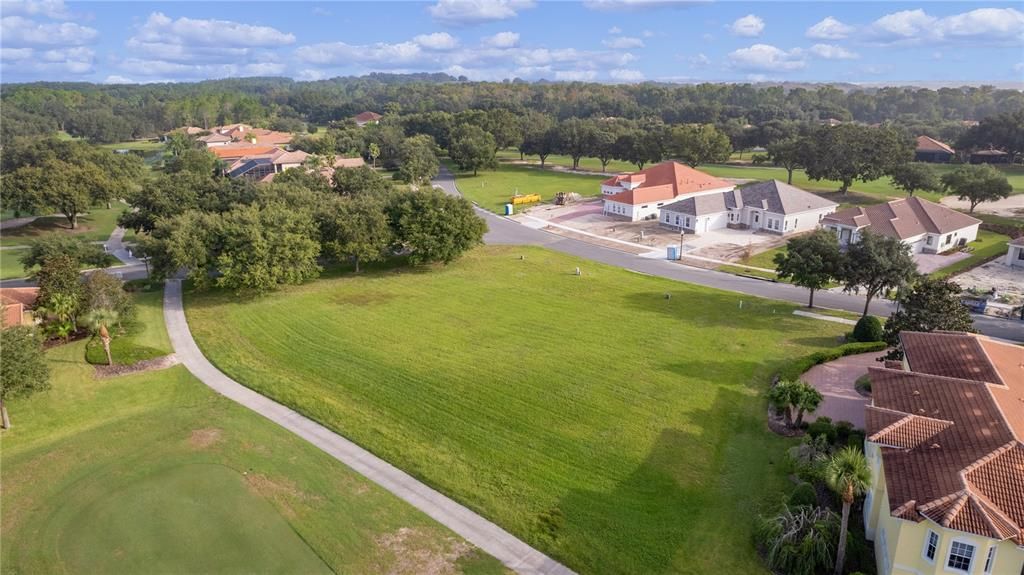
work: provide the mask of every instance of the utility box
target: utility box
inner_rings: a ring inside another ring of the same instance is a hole
[[[505,215],[508,216],[513,215],[514,211],[514,205],[510,203],[506,203],[508,204],[505,204]]]

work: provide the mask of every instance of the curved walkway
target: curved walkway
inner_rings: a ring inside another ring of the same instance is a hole
[[[165,287],[164,316],[171,342],[177,357],[194,376],[217,392],[263,416],[297,435],[418,509],[499,560],[508,568],[522,574],[536,574],[573,575],[572,571],[526,544],[501,528],[332,431],[294,411],[261,395],[226,376],[205,358],[192,336],[184,313],[180,280],[168,280]]]
[[[871,402],[871,398],[860,395],[855,388],[855,382],[861,376],[867,374],[869,367],[881,367],[881,363],[876,360],[886,352],[880,351],[842,357],[830,362],[814,366],[800,378],[815,388],[823,395],[823,401],[817,410],[804,418],[809,422],[825,415],[834,421],[849,421],[862,430],[865,426],[865,406]]]

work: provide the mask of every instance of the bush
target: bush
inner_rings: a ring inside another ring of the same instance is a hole
[[[836,444],[841,445],[847,445],[849,437],[853,432],[855,428],[851,422],[847,421],[839,421],[834,424],[836,432]]]
[[[837,431],[830,418],[825,416],[817,418],[814,422],[809,424],[807,431],[808,435],[814,438],[821,437],[825,437],[826,441],[831,445],[835,443],[837,435]]]
[[[858,342],[877,342],[882,341],[883,330],[882,325],[878,318],[874,316],[868,315],[860,318],[857,322],[852,333],[853,341]]]
[[[864,444],[866,437],[864,432],[860,430],[853,430],[849,435],[847,439],[846,445],[853,447],[856,447],[862,450],[864,449]]]
[[[765,154],[753,154],[751,157],[752,164],[756,166],[760,166],[765,164],[769,162],[770,158]]]
[[[780,371],[778,375],[780,379],[795,380],[812,367],[819,364],[829,362],[844,356],[884,350],[887,346],[884,342],[877,341],[862,343],[849,343],[833,348],[813,353],[794,361]]]
[[[812,575],[830,570],[835,556],[835,548],[839,532],[839,517],[829,509],[814,507],[787,508],[774,517],[761,519],[756,535],[758,545],[764,552],[766,562],[772,571],[796,575]]]
[[[809,506],[813,507],[817,505],[817,496],[816,491],[812,484],[805,482],[800,482],[795,488],[789,498],[789,507]]]

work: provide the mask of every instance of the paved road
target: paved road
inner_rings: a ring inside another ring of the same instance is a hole
[[[573,575],[571,570],[536,550],[499,527],[339,435],[294,411],[261,395],[229,378],[210,363],[202,353],[191,335],[183,308],[180,280],[168,280],[165,288],[164,317],[176,357],[201,381],[222,395],[250,409],[294,433],[390,492],[417,508],[465,539],[500,560],[506,567],[522,574]]]
[[[477,207],[478,214],[485,219],[489,228],[484,240],[490,244],[523,245],[537,245],[572,255],[652,275],[744,294],[805,304],[808,298],[807,290],[790,284],[765,281],[682,265],[665,260],[645,258],[629,253],[527,227]],[[1003,320],[987,316],[974,315],[975,328],[985,335],[1016,341],[1024,341],[1024,322],[1017,320]],[[864,307],[864,297],[853,294],[825,291],[815,294],[815,305],[861,313]],[[432,183],[449,194],[460,195],[451,172],[442,166],[438,176]],[[869,307],[872,314],[885,317],[895,310],[895,302],[876,298]]]

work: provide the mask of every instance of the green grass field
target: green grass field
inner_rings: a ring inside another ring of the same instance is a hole
[[[116,226],[116,221],[118,217],[126,208],[124,204],[114,203],[110,209],[103,207],[94,207],[87,213],[79,215],[77,228],[72,230],[66,217],[60,216],[44,216],[27,225],[9,230],[4,230],[0,239],[0,246],[28,245],[32,240],[51,234],[74,234],[88,241],[106,241]]]
[[[486,209],[499,213],[504,213],[504,206],[517,191],[521,194],[540,194],[545,202],[553,200],[556,193],[561,191],[578,193],[584,196],[595,196],[600,194],[600,185],[601,177],[551,171],[528,167],[502,164],[495,170],[481,170],[476,177],[471,173],[456,172],[453,165],[447,164],[456,174],[459,191],[466,197]]]
[[[0,251],[0,279],[9,279],[25,277],[30,274],[24,268],[20,260],[23,255],[27,252],[27,249],[5,249]]]
[[[836,343],[842,326],[792,316],[795,306],[654,278],[533,247],[482,247],[449,266],[369,272],[321,280],[255,300],[241,301],[228,292],[186,293],[186,310],[193,333],[209,359],[234,378],[315,418],[481,513],[582,573],[764,573],[750,540],[757,511],[776,504],[787,485],[784,450],[793,443],[766,431],[764,394],[770,375],[789,360]]]
[[[420,513],[289,432],[218,395],[194,379],[183,366],[118,378],[98,380],[82,358],[85,342],[81,341],[49,350],[53,389],[9,404],[14,428],[3,432],[3,477],[0,560],[6,573],[418,573],[433,565],[451,565],[456,573],[504,573],[503,566]],[[140,304],[140,318],[146,318],[145,340],[169,352],[157,298],[148,293]]]
[[[758,180],[777,179],[784,182],[788,179],[785,169],[769,166],[719,165],[713,164],[698,167],[702,171],[719,177]],[[905,197],[904,193],[892,187],[891,181],[886,177],[868,182],[855,181],[851,187],[851,191],[870,196],[877,202],[887,198],[896,198]],[[816,181],[809,180],[803,170],[795,170],[793,176],[793,185],[810,191],[831,192],[837,191],[841,183],[827,180]],[[1014,189],[1014,193],[1024,193],[1024,166],[1000,166],[999,169],[1004,172]],[[608,172],[612,173],[636,171],[636,166],[626,162],[612,161],[608,166]],[[546,164],[571,167],[572,161],[568,156],[552,155],[547,158]],[[580,168],[586,170],[601,171],[600,162],[593,158],[583,158],[580,163]],[[497,153],[501,161],[519,160],[519,153],[512,151],[504,150]],[[957,166],[949,165],[935,164],[930,166],[940,175],[953,170]],[[920,196],[933,201],[937,201],[946,194],[941,193],[919,192]],[[526,160],[532,163],[539,163],[537,156],[526,156]]]
[[[125,149],[146,152],[155,152],[164,150],[165,143],[155,140],[134,140],[130,141],[119,142],[110,144],[102,144],[98,147],[113,150]]]

